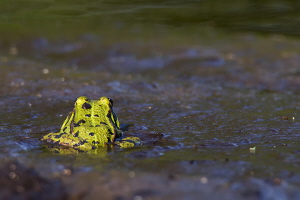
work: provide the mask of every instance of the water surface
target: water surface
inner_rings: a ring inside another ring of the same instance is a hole
[[[100,196],[108,199],[298,199],[300,179],[299,172],[300,149],[298,144],[299,132],[299,44],[298,33],[299,5],[294,1],[254,1],[230,1],[226,3],[217,1],[160,1],[149,3],[134,1],[119,2],[101,1],[91,1],[83,3],[79,1],[54,1],[2,1],[0,20],[0,94],[1,116],[0,135],[0,156],[3,160],[1,176],[5,177],[8,172],[10,178],[3,187],[5,197],[32,195],[31,191],[46,199],[43,193],[62,191],[54,198],[85,199],[96,199]],[[134,124],[123,134],[138,136],[144,141],[144,145],[129,149],[104,150],[97,153],[56,154],[48,150],[39,139],[45,134],[58,130],[64,119],[71,110],[75,99],[83,94],[93,99],[109,95],[114,101],[115,110],[122,124]],[[20,180],[31,180],[42,189],[38,190],[34,187],[29,187]]]

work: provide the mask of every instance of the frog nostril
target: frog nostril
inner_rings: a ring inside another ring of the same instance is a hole
[[[94,114],[94,117],[98,117],[100,116],[96,114],[95,116]]]
[[[91,117],[91,115],[89,114],[84,115],[87,117]]]
[[[92,106],[90,104],[86,103],[85,102],[82,106],[83,109],[91,109]]]

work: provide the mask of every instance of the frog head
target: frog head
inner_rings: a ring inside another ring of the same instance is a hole
[[[92,105],[91,107],[92,100],[91,100],[85,96],[81,96],[77,98],[74,105],[75,109],[91,109]],[[101,97],[98,101],[98,105],[100,105],[109,108],[107,109],[111,109],[113,106],[113,100],[108,97]]]

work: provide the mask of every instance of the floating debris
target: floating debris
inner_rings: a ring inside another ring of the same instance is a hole
[[[256,147],[251,148],[249,149],[250,151],[250,153],[255,153],[256,151]]]

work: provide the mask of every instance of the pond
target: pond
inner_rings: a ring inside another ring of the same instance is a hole
[[[136,1],[38,1],[0,1],[0,106],[0,139],[1,143],[0,156],[3,161],[0,166],[0,199],[136,199],[300,199],[300,149],[298,140],[300,127],[298,112],[300,108],[299,30],[300,4],[296,1],[227,1],[225,6],[222,1],[154,1],[150,2]],[[54,153],[39,139],[51,132],[57,132],[68,114],[72,110],[76,97],[85,95],[94,100],[106,95],[114,100],[114,110],[122,124],[131,124],[123,135],[141,137],[142,145],[127,149],[117,148],[85,153],[76,152]]]

